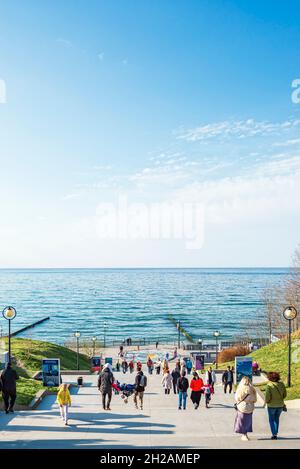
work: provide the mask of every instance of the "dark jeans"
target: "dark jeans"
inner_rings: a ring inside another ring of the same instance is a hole
[[[174,394],[177,394],[177,390],[178,392],[177,387],[177,382],[175,381],[173,381],[173,388]]]
[[[165,388],[165,394],[170,394],[170,389],[169,388]]]
[[[187,393],[188,392],[179,391],[178,402],[179,408],[181,408],[183,403],[183,409],[186,409]]]
[[[103,409],[108,409],[110,406],[112,396],[112,392],[106,392],[102,393],[102,401]],[[107,398],[107,404],[106,401],[106,396]]]
[[[279,424],[280,416],[282,412],[283,408],[282,407],[278,408],[274,408],[268,407],[268,413],[270,426],[272,435],[275,436],[279,435],[278,434],[279,428]]]
[[[3,391],[2,394],[4,403],[5,411],[9,410],[13,410],[14,405],[16,400],[16,393],[14,392],[9,392]]]
[[[231,382],[226,382],[228,383],[224,383],[224,393],[228,392],[227,391],[227,387],[229,387],[229,393],[233,392],[232,391],[232,389],[233,383]]]

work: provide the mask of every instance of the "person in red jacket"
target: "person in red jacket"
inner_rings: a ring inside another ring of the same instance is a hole
[[[202,388],[204,384],[202,379],[199,376],[197,372],[193,372],[193,378],[190,383],[191,392],[191,396],[190,396],[194,406],[195,410],[198,409],[200,402],[201,398]]]

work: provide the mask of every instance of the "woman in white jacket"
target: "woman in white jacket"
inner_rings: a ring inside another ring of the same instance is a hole
[[[257,394],[255,389],[248,377],[244,376],[239,384],[236,392],[235,397],[237,412],[234,429],[236,433],[242,434],[241,440],[245,441],[249,440],[248,433],[253,431],[252,426],[252,418],[254,409],[254,405],[257,400]]]
[[[169,370],[166,370],[166,371],[163,376],[162,380],[162,384],[164,388],[165,392],[165,394],[170,394],[170,391],[172,387],[173,382],[172,375],[171,375]]]

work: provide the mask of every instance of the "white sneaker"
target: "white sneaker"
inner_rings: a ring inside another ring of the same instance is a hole
[[[249,441],[249,439],[248,435],[242,435],[241,440],[244,441]]]

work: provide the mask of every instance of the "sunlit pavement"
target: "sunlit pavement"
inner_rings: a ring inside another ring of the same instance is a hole
[[[136,410],[131,396],[127,405],[119,396],[113,396],[111,411],[102,411],[101,400],[96,384],[97,376],[84,376],[84,387],[72,389],[72,406],[70,410],[69,426],[65,427],[59,416],[59,409],[55,401],[55,396],[47,396],[36,411],[23,411],[8,415],[0,414],[0,448],[134,448],[138,447],[199,448],[300,448],[300,410],[290,410],[282,415],[281,422],[280,439],[271,442],[266,410],[259,403],[254,414],[254,431],[249,442],[241,442],[239,435],[234,434],[233,429],[235,414],[232,395],[224,395],[220,384],[216,388],[216,394],[212,397],[211,408],[205,409],[203,400],[199,409],[195,411],[189,398],[187,411],[178,410],[177,398],[174,394],[164,395],[161,383],[161,376],[148,375],[148,384],[143,410]],[[133,382],[135,374],[115,373],[116,378],[123,382]],[[74,382],[77,378],[69,376],[64,378]]]

